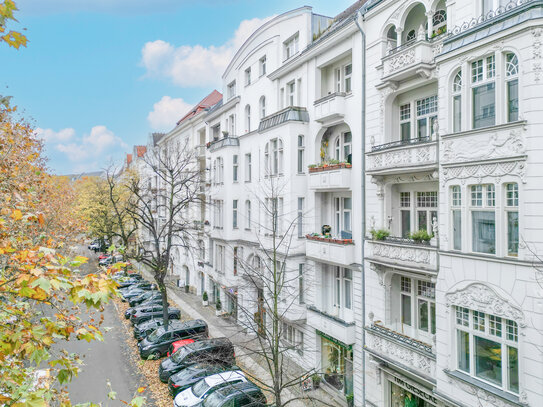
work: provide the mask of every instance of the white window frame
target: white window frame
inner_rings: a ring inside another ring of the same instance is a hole
[[[238,229],[238,202],[240,202],[236,199],[235,198],[232,202],[232,225],[233,229]]]
[[[415,121],[415,134],[417,140],[430,140],[432,139],[434,123],[437,119],[438,109],[438,95],[432,95],[415,101],[416,114]],[[424,122],[426,127],[426,134],[421,134],[419,127],[421,122]]]
[[[251,67],[249,67],[245,70],[244,75],[245,73],[245,86],[247,86],[251,85]]]
[[[344,77],[343,81],[344,85],[344,90],[347,94],[352,92],[352,63],[350,63],[343,66],[343,71]]]
[[[399,289],[399,304],[398,308],[399,322],[398,330],[405,334],[431,343],[431,338],[435,335],[437,319],[436,308],[435,284],[429,280],[419,279],[398,274],[399,282],[398,291]],[[421,321],[422,321],[419,304],[427,303],[427,329],[421,328]],[[403,297],[409,298],[409,311],[411,322],[407,323],[403,320],[404,310],[404,304]]]
[[[304,236],[304,218],[303,220],[304,214],[305,198],[303,197],[298,197],[297,200],[297,221],[298,237],[301,238]]]
[[[236,95],[236,81],[234,80],[227,85],[227,99],[229,100],[235,97]]]
[[[471,98],[472,102],[471,122],[472,129],[482,128],[494,125],[497,123],[496,79],[496,59],[495,54],[491,54],[470,63],[470,69]],[[481,87],[494,85],[494,99],[493,122],[492,124],[476,127],[475,124],[475,91]]]
[[[259,72],[260,76],[262,76],[266,74],[266,68],[267,58],[265,54],[264,56],[260,58],[259,63]]]
[[[251,107],[248,103],[245,107],[245,124],[246,130],[245,128],[245,133],[247,133],[251,132]]]
[[[333,228],[335,234],[338,238],[341,236],[341,232],[343,231],[352,233],[353,222],[352,219],[352,198],[347,196],[334,196],[333,199],[333,209],[334,217]],[[348,216],[350,225],[345,225],[345,220]],[[351,208],[347,208],[347,202],[350,202]],[[347,230],[346,226],[351,227]]]
[[[238,182],[239,174],[239,170],[238,155],[233,155],[232,158],[232,170],[233,182],[236,183]]]
[[[265,116],[266,118],[266,97],[262,95],[259,101],[260,113],[260,119],[263,119]]]
[[[463,77],[462,70],[459,70],[453,78],[452,88],[451,109],[451,114],[452,120],[451,127],[454,133],[462,131],[462,114],[463,102],[462,97],[463,81]],[[456,105],[456,101],[458,101],[458,106]],[[457,123],[457,115],[458,117],[458,126]]]
[[[299,32],[297,32],[283,43],[284,51],[284,61],[286,61],[291,58],[298,53],[299,49]]]
[[[246,153],[245,156],[245,182],[251,182],[252,176],[252,158],[251,153]]]
[[[459,185],[454,185],[450,187],[450,194],[451,216],[450,220],[451,228],[451,243],[452,241],[451,249],[454,250],[461,251],[462,249],[463,238],[462,233],[463,233],[462,204],[462,187]],[[459,225],[460,229],[458,232],[455,232],[455,216],[458,216],[460,223]],[[459,233],[460,244],[459,247],[456,247],[455,233]]]
[[[505,240],[505,255],[509,257],[518,257],[520,231],[519,202],[520,193],[519,192],[519,184],[515,182],[508,182],[503,185],[504,197],[504,201],[503,205],[504,209],[504,215],[503,220]],[[509,216],[516,214],[517,229],[516,238],[516,243],[516,252],[510,250],[509,220]]]
[[[506,99],[505,104],[506,110],[505,114],[506,122],[514,122],[519,120],[520,87],[519,78],[519,60],[517,54],[512,52],[508,52],[504,54],[505,70],[505,85],[504,94]],[[511,117],[510,96],[510,86],[516,82],[517,96],[516,117]]]
[[[286,86],[287,90],[287,106],[295,106],[296,98],[296,81],[294,80],[289,82]]]
[[[297,152],[297,170],[298,174],[302,174],[305,173],[305,137],[302,135],[298,135],[297,140],[298,149]]]
[[[252,225],[252,221],[251,216],[252,218],[251,205],[251,201],[246,199],[245,204],[246,224],[245,230],[250,230]]]

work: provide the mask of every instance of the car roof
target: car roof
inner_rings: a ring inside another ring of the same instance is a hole
[[[203,339],[195,342],[191,344],[186,345],[186,348],[195,351],[205,349],[222,346],[234,346],[228,338],[212,338],[210,339]]]
[[[207,384],[211,387],[213,387],[219,384],[236,380],[246,380],[245,374],[239,370],[234,371],[228,371],[215,374],[209,376],[204,379]]]
[[[214,393],[220,394],[223,399],[231,398],[236,396],[240,394],[255,393],[262,393],[261,389],[255,384],[248,380],[246,382],[242,382],[238,383],[230,384],[218,390]]]

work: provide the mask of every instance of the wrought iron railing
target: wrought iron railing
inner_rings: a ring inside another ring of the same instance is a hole
[[[475,17],[470,20],[463,23],[449,30],[448,35],[450,37],[461,33],[486,22],[494,19],[510,11],[518,8],[526,4],[535,2],[540,0],[513,0],[505,5],[500,5],[497,9],[489,11],[478,17]]]
[[[393,340],[401,343],[415,349],[419,351],[425,352],[433,356],[432,346],[423,342],[402,334],[380,325],[374,323],[367,328],[371,331],[373,331]]]
[[[426,137],[415,138],[413,139],[401,140],[380,145],[374,146],[372,148],[372,152],[382,151],[393,148],[407,146],[420,144],[427,143],[432,141],[430,137],[426,135]]]
[[[405,244],[416,245],[426,246],[430,246],[430,242],[428,241],[415,241],[414,239],[408,238],[391,236],[387,236],[384,240],[381,241],[391,243]]]

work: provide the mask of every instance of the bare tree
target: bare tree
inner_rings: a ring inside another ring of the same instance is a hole
[[[265,375],[247,373],[254,382],[273,398],[273,406],[282,407],[298,402],[303,405],[329,405],[326,401],[302,391],[302,382],[311,382],[311,377],[320,373],[315,369],[305,369],[293,361],[293,356],[302,351],[302,344],[293,339],[286,323],[289,315],[295,314],[306,305],[299,305],[299,296],[304,295],[305,287],[300,287],[298,269],[288,265],[291,252],[295,245],[294,239],[300,219],[297,210],[284,214],[284,204],[282,196],[287,190],[277,177],[267,177],[266,181],[260,185],[260,190],[253,194],[262,211],[263,217],[258,225],[253,224],[261,233],[255,233],[255,245],[252,255],[244,259],[235,255],[234,260],[239,274],[245,283],[237,290],[243,293],[245,302],[236,304],[237,321],[248,334],[247,339],[235,345],[243,348],[244,353],[256,359],[265,369]],[[250,293],[254,296],[250,300],[244,297]],[[312,352],[306,348],[304,352]],[[303,255],[297,252],[293,255]]]
[[[190,209],[200,201],[201,171],[197,165],[194,150],[190,147],[188,138],[180,142],[161,145],[147,151],[143,159],[143,164],[138,173],[132,173],[126,185],[130,193],[131,205],[128,205],[128,213],[139,227],[139,234],[140,245],[138,253],[134,254],[133,258],[147,267],[151,272],[162,294],[164,326],[168,325],[167,293],[165,281],[172,257],[172,249],[177,246],[189,247],[195,227],[194,222],[190,220]]]

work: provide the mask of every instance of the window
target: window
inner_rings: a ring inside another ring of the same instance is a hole
[[[471,203],[472,233],[472,251],[481,253],[496,254],[495,241],[496,224],[495,213],[495,188],[493,184],[487,185],[475,185],[471,186]]]
[[[227,99],[229,100],[236,96],[236,81],[234,81],[227,85]]]
[[[518,74],[519,70],[518,59],[516,55],[512,53],[508,53],[505,57],[506,61],[506,81],[507,113],[507,121],[511,122],[519,120],[519,108],[518,85]]]
[[[400,276],[400,311],[402,330],[404,325],[414,328],[419,333],[423,336],[429,334],[434,335],[436,331],[436,318],[435,295],[435,283],[425,280],[418,280],[403,276]]]
[[[233,200],[233,210],[232,214],[233,218],[233,228],[236,229],[238,228],[238,200]]]
[[[205,260],[205,244],[203,240],[199,240],[198,243],[199,258],[203,261]]]
[[[298,237],[301,237],[300,238],[304,236],[303,225],[304,205],[304,200],[306,200],[302,197],[298,197],[298,212],[297,221]]]
[[[453,82],[453,98],[452,102],[453,116],[453,132],[461,132],[461,122],[462,98],[461,94],[462,90],[462,73],[460,70],[455,76]]]
[[[251,84],[251,69],[250,67],[245,70],[245,86],[247,86]]]
[[[245,110],[245,127],[246,125],[245,133],[247,133],[251,131],[251,109],[250,105],[246,105]]]
[[[214,228],[222,228],[223,226],[223,211],[224,205],[222,200],[215,200],[213,201],[214,211]]]
[[[283,170],[283,144],[281,139],[271,139],[266,145],[265,148],[265,158],[266,168],[268,175],[281,175]]]
[[[216,255],[215,268],[217,272],[222,273],[224,272],[225,268],[225,246],[221,245],[217,245],[216,248]]]
[[[305,304],[305,292],[304,271],[304,264],[300,262],[298,269],[299,273],[298,274],[298,300],[299,304]]]
[[[268,235],[273,233],[278,234],[282,234],[283,205],[283,198],[266,198],[265,202],[266,206],[266,228]]]
[[[417,230],[424,230],[431,234],[432,234],[432,225],[435,218],[437,221],[437,208],[438,204],[437,199],[437,191],[426,191],[424,192],[417,192],[416,195],[417,200],[416,201],[416,212]]]
[[[334,144],[334,158],[339,161],[344,161],[352,164],[352,132],[346,132],[336,138]]]
[[[224,166],[222,157],[219,157],[214,160],[213,165],[213,182],[217,184],[220,183],[224,182]]]
[[[408,238],[411,231],[411,192],[400,192],[400,207],[401,229],[401,236],[404,238]]]
[[[304,137],[303,135],[299,135],[297,141],[298,139],[298,155],[297,159],[298,159],[297,165],[297,169],[298,173],[304,173],[305,168],[304,151],[305,153],[304,141]]]
[[[266,64],[267,60],[266,56],[263,56],[259,61],[259,70],[260,76],[262,76],[266,74]]]
[[[404,141],[410,140],[411,136],[410,132],[411,126],[411,104],[405,104],[400,107],[400,130],[401,140]]]
[[[335,232],[336,236],[343,238],[351,238],[342,236],[352,236],[351,220],[352,206],[352,199],[348,197],[334,197],[334,222]]]
[[[246,200],[245,204],[246,222],[246,229],[251,229],[251,215],[252,217],[251,210],[251,202],[250,200]]]
[[[461,235],[462,231],[461,224],[462,213],[461,210],[462,200],[461,191],[461,187],[457,185],[451,187],[451,193],[452,203],[451,201],[452,210],[453,240],[453,250],[461,250]]]
[[[233,248],[233,274],[236,275],[237,275],[238,269],[238,255],[239,249],[237,246]]]
[[[294,106],[295,104],[295,90],[296,86],[295,85],[295,81],[293,81],[287,84],[287,105],[290,106]]]
[[[432,138],[434,124],[437,119],[438,100],[437,95],[418,100],[416,101],[417,113],[417,119],[416,123],[417,127],[417,138],[420,140],[428,140]]]
[[[227,125],[227,129],[230,131],[230,135],[235,135],[236,133],[236,118],[235,114],[233,114],[228,117],[229,127],[229,129]]]
[[[519,393],[518,343],[518,326],[515,321],[461,307],[456,307],[457,368],[461,371],[512,393]]]
[[[341,78],[341,69],[339,68],[337,68],[333,71],[335,71],[335,91],[337,92],[341,92],[341,87],[342,83]]]
[[[233,161],[233,182],[237,182],[238,180],[238,155],[233,155],[232,159]]]
[[[266,100],[265,96],[262,96],[259,101],[260,113],[260,119],[264,118],[266,115]]]
[[[292,324],[282,320],[281,338],[282,340],[288,348],[292,348],[297,350],[298,354],[303,355],[304,335],[302,331],[296,328],[296,326]]]
[[[518,183],[510,183],[505,185],[506,196],[505,211],[507,230],[507,256],[518,256],[519,234],[519,223],[518,206],[519,200]]]
[[[280,99],[279,97],[280,105],[280,109],[283,109],[285,105],[285,90],[286,89],[282,88],[280,90]]]
[[[471,73],[472,71],[473,117],[473,128],[477,129],[483,127],[491,126],[495,124],[495,84],[494,80],[495,72],[495,58],[494,55],[472,62]]]
[[[334,265],[332,268],[334,274],[333,293],[333,302],[334,310],[336,315],[341,315],[342,309],[352,310],[352,270]]]
[[[447,15],[445,10],[437,10],[434,14],[432,19],[433,25],[433,34],[435,35],[439,35],[444,32],[446,28],[447,20]]]
[[[245,182],[251,182],[252,172],[251,154],[249,153],[247,154],[245,154]]]
[[[299,48],[299,35],[297,32],[296,34],[284,42],[284,59],[287,60],[297,53]]]
[[[344,91],[349,94],[352,90],[352,64],[349,64],[344,67]]]
[[[406,36],[406,43],[407,43],[411,42],[415,40],[417,35],[415,30],[410,30]]]

